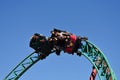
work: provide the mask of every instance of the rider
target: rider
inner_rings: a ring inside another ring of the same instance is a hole
[[[51,31],[51,38],[50,36],[51,41],[55,42],[54,43],[54,47],[56,50],[56,54],[59,55],[60,55],[61,49],[62,51],[65,47],[66,43],[68,40],[67,39],[69,38],[66,38],[70,36],[69,35],[66,31],[58,30],[59,29],[55,29]]]

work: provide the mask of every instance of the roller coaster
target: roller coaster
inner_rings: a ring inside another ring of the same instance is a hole
[[[97,76],[98,75],[100,80],[117,80],[117,79],[108,61],[103,52],[92,43],[89,41],[87,40],[82,42],[83,45],[81,45],[81,48],[77,49],[81,52],[81,56],[87,57],[85,58],[88,59],[89,62],[93,65],[97,72]],[[24,59],[10,72],[4,79],[5,80],[17,80],[31,67],[36,63],[39,61],[41,61],[44,59],[40,57],[43,52],[41,52],[37,53],[39,52],[35,50],[34,52],[33,52]],[[54,54],[54,51],[53,52]]]

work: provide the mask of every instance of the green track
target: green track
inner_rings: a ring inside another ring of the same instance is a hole
[[[84,43],[84,44],[80,50],[82,53],[82,55],[86,57],[92,64],[96,69],[98,73],[99,79],[102,80],[117,80],[115,75],[112,69],[109,64],[107,59],[103,53],[103,52],[98,49],[95,45],[88,41]],[[36,53],[34,52],[32,53],[28,56],[15,67],[4,79],[5,80],[18,80],[27,70],[37,62],[40,60],[38,56],[40,56]]]
[[[101,50],[96,47],[95,45],[88,41],[84,44],[86,45],[83,45],[81,51],[82,51],[82,55],[84,55],[92,64],[96,69],[98,73],[98,75],[100,79],[101,80],[117,80],[115,75],[111,67],[110,66],[110,65],[107,59]]]

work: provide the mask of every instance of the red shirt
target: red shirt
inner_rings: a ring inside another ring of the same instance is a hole
[[[71,36],[70,34],[70,39],[74,45],[75,41],[76,43],[77,36],[73,34]],[[72,53],[72,50],[73,46],[69,47],[66,47],[65,52],[70,53]]]

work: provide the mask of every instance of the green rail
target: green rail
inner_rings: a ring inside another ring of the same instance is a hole
[[[107,59],[101,50],[96,47],[95,45],[88,41],[83,45],[81,50],[82,54],[83,55],[89,60],[96,69],[98,73],[98,75],[100,79],[101,80],[117,80],[115,75],[112,69],[109,64]]]
[[[98,73],[99,79],[102,80],[117,80],[114,73],[107,60],[107,59],[103,53],[93,44],[88,41],[84,43],[81,50],[82,54],[83,55],[89,60],[96,69]],[[4,80],[18,80],[27,70],[37,62],[40,60],[39,57],[40,56],[36,53],[34,52],[32,53],[28,56],[15,67],[5,78]]]
[[[41,59],[38,58],[38,54],[37,54],[34,52],[32,53],[19,63],[10,73],[6,76],[4,80],[18,80],[18,78],[20,78],[24,73],[25,72],[33,65]]]

